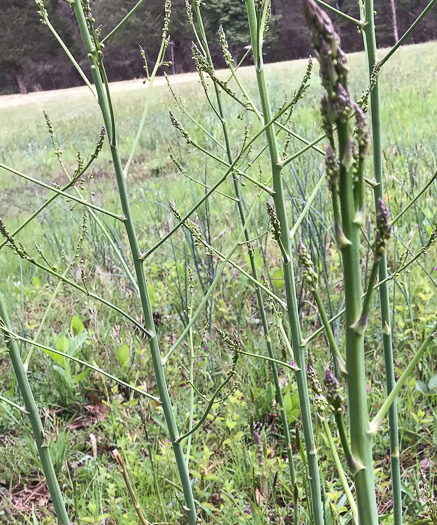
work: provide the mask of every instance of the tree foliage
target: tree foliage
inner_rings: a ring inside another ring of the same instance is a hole
[[[81,84],[81,79],[72,65],[66,65],[61,48],[47,28],[41,24],[37,6],[30,0],[3,0],[0,5],[0,21],[3,31],[0,43],[0,93],[22,92],[70,87]],[[144,47],[149,64],[153,66],[153,62],[158,50],[164,14],[164,0],[148,0],[140,6],[129,20],[105,46],[109,80],[123,80],[144,76],[143,64],[138,47]],[[310,51],[308,34],[303,19],[301,0],[272,0],[270,30],[266,37],[265,60],[269,62],[293,59],[308,56]],[[205,0],[202,5],[207,33],[211,36],[211,53],[218,66],[223,64],[217,29],[222,25],[226,33],[231,52],[237,61],[242,57],[249,42],[244,2],[237,0]],[[173,0],[170,32],[172,45],[173,68],[176,73],[193,70],[191,43],[194,37],[186,16],[185,0]],[[85,66],[87,58],[79,41],[78,32],[68,3],[57,0],[45,0],[50,20],[79,63]],[[107,35],[136,4],[136,0],[92,0],[92,7],[94,16],[103,36]],[[391,46],[394,42],[392,12],[387,0],[376,0],[378,46]],[[400,35],[406,30],[427,4],[428,0],[396,0],[397,21]],[[356,51],[362,49],[362,39],[354,25],[337,17],[334,22],[347,52]],[[437,37],[437,10],[432,10],[418,29],[410,38],[410,42],[426,41]],[[359,18],[358,0],[329,0],[331,4],[352,16]]]

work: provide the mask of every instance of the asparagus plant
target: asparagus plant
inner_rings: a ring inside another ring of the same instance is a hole
[[[59,485],[50,455],[49,445],[50,435],[44,429],[40,416],[38,408],[35,402],[16,340],[11,330],[11,326],[2,294],[0,292],[0,318],[1,324],[0,329],[7,345],[9,349],[9,353],[14,370],[27,413],[28,413],[36,445],[52,500],[56,515],[62,525],[70,525],[70,520],[67,513],[63,496],[61,491]]]
[[[360,229],[364,222],[363,162],[367,148],[364,113],[352,100],[348,89],[346,57],[340,46],[340,42],[329,18],[313,0],[305,0],[304,4],[307,21],[311,31],[313,47],[319,60],[321,82],[326,92],[322,99],[321,110],[324,128],[329,142],[326,156],[327,160],[329,183],[333,204],[334,226],[336,241],[342,257],[345,298],[345,339],[351,457],[350,464],[356,487],[359,520],[360,524],[377,525],[378,521],[372,455],[372,439],[369,433],[364,347],[364,334],[369,313],[363,308],[360,247]],[[353,135],[350,120],[354,112],[356,117],[356,141]]]
[[[88,57],[99,104],[107,133],[124,217],[124,222],[130,246],[137,279],[146,330],[150,334],[149,343],[161,402],[165,416],[169,436],[171,440],[184,494],[189,525],[193,525],[197,523],[196,509],[188,470],[182,446],[178,440],[179,434],[174,413],[169,395],[154,323],[152,310],[142,258],[131,210],[127,183],[117,143],[116,123],[105,69],[103,63],[103,47],[99,40],[99,36],[94,26],[94,22],[88,0],[73,0],[71,2],[79,27],[81,35]],[[168,30],[170,11],[170,2],[166,3],[166,19],[164,31]]]
[[[256,293],[262,329],[270,361],[277,400],[280,410],[283,427],[291,481],[293,488],[295,512],[297,512],[297,490],[291,439],[288,420],[281,389],[277,365],[274,361],[274,352],[266,310],[261,288],[255,284]],[[197,33],[200,45],[204,53],[213,78],[215,78],[213,61],[211,55],[200,9],[200,0],[194,0],[193,5],[197,23]],[[233,165],[234,159],[222,98],[222,89],[215,81],[214,88],[217,104],[218,116],[221,120],[226,152],[229,164]],[[259,281],[259,272],[255,258],[255,253],[248,229],[244,229],[244,235],[249,259],[251,273],[255,282]],[[242,225],[246,224],[247,216],[244,206],[241,185],[237,177],[232,178],[237,209]],[[231,65],[233,61],[226,40],[225,34],[221,26],[219,31],[222,48],[227,64]],[[194,21],[189,3],[188,5],[188,17],[195,30]],[[236,77],[234,69],[232,76]]]
[[[308,466],[308,476],[311,488],[311,505],[314,524],[319,525],[324,523],[320,476],[318,464],[318,456],[313,429],[305,364],[305,349],[302,337],[298,312],[294,273],[292,248],[283,186],[281,161],[275,132],[273,126],[268,126],[265,130],[270,155],[274,194],[272,196],[275,209],[268,207],[272,224],[276,224],[275,232],[275,239],[281,247],[283,272],[287,302],[288,319],[291,330],[291,341],[297,367],[296,378],[299,396],[300,409],[303,427]],[[269,3],[256,2],[252,0],[245,0],[259,95],[262,107],[264,123],[269,123],[273,118],[263,63],[263,39],[266,28]]]
[[[393,337],[390,316],[389,289],[387,280],[388,272],[386,255],[384,251],[380,256],[378,269],[379,279],[382,283],[379,290],[382,336],[382,344],[384,359],[387,396],[391,393],[395,384],[392,337]],[[383,159],[382,148],[381,121],[378,78],[376,78],[370,96],[370,108],[373,145],[373,176],[375,180],[374,191],[375,206],[379,207],[383,197],[384,187]],[[394,525],[402,525],[402,503],[400,469],[399,435],[396,399],[390,407],[389,416],[390,450],[390,459],[392,483]],[[377,66],[375,25],[374,16],[374,0],[367,0],[360,3],[362,16],[364,22],[363,31],[370,82],[375,68]]]

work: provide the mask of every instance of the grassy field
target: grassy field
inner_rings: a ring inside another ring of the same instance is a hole
[[[112,452],[115,447],[121,453],[145,515],[152,523],[179,523],[183,500],[160,406],[129,392],[99,373],[86,373],[81,365],[34,348],[29,359],[29,375],[45,426],[55,438],[49,444],[74,523],[137,524],[136,516]],[[240,359],[232,392],[224,403],[215,404],[204,426],[192,440],[189,467],[203,523],[290,523],[291,493],[276,401],[268,363],[248,356]],[[97,365],[109,373],[154,394],[156,389],[147,342],[138,335],[134,325],[103,306],[23,260],[5,246],[0,253],[0,283],[15,330],[21,334]],[[149,249],[175,224],[167,204],[170,198],[185,213],[224,172],[224,167],[186,143],[170,122],[168,111],[172,109],[192,138],[207,150],[224,158],[220,123],[207,104],[196,75],[184,75],[170,81],[188,111],[205,129],[201,131],[175,104],[161,78],[152,90],[147,122],[127,178],[142,251]],[[380,73],[387,202],[395,216],[437,171],[437,61],[437,43],[403,47]],[[71,174],[76,167],[78,150],[86,160],[93,151],[102,124],[99,109],[87,88],[0,98],[0,162],[48,184],[68,182],[55,155],[42,111],[49,114],[63,159]],[[434,488],[437,435],[436,345],[435,341],[399,397],[399,410],[405,523],[427,523],[423,487]],[[210,302],[197,321],[194,337],[196,387],[208,398],[230,365],[231,355],[212,329],[218,326],[230,334],[238,332],[248,353],[265,353],[254,289],[246,277],[228,266]],[[186,264],[192,268],[194,309],[213,280],[219,260],[180,231],[145,261],[162,353],[167,352],[187,324],[191,289]],[[54,523],[27,418],[0,401],[0,523]],[[115,253],[114,244],[130,265],[126,237],[121,224],[110,216],[98,214],[111,233],[111,244],[91,218],[79,258],[68,273],[74,281],[128,311],[139,322],[141,309],[134,288]],[[396,371],[401,374],[437,313],[437,253],[435,244],[401,279],[391,280]],[[51,265],[64,272],[72,260],[82,229],[83,206],[60,196],[16,237],[30,254],[40,261],[35,242]],[[326,210],[329,205],[324,189],[320,191],[294,240],[303,236],[318,262],[325,304],[331,317],[342,308],[344,299],[339,279],[339,260]],[[209,243],[226,255],[241,230],[229,181],[192,217]],[[433,184],[396,226],[395,239],[387,256],[391,272],[410,241],[413,255],[425,244],[437,216],[437,183]],[[0,218],[11,232],[49,197],[49,191],[0,169]],[[112,85],[121,152],[127,161],[141,117],[147,89],[140,80]],[[323,156],[311,150],[290,163],[284,172],[291,225],[300,213],[324,169]],[[121,211],[108,148],[105,144],[91,175],[85,176],[81,191],[86,199],[117,214]],[[190,426],[189,345],[184,343],[166,364],[166,373],[180,429]],[[316,427],[318,448],[322,465],[326,509],[332,523],[352,523],[323,433]],[[379,318],[371,318],[366,340],[369,404],[374,414],[385,396]],[[320,135],[320,85],[315,65],[309,89],[293,114],[292,129],[310,141]],[[292,428],[301,502],[307,499],[300,434],[299,409],[293,377],[286,369],[281,370],[282,389]],[[390,496],[389,442],[386,424],[375,441],[376,475],[380,521],[389,524]],[[275,108],[300,85],[308,62],[298,61],[266,66]],[[280,251],[264,236],[255,253],[275,294],[283,293]],[[242,147],[244,126],[259,127],[254,117],[231,100],[226,105],[233,148]],[[301,270],[296,269],[304,337],[321,326],[310,295],[302,283]],[[21,403],[5,346],[0,349],[0,394]],[[352,90],[357,97],[367,85],[364,54],[349,56]],[[330,361],[322,335],[310,345],[311,357],[320,373]],[[265,179],[269,172],[269,156],[254,147],[252,176]],[[269,229],[263,201],[250,224],[254,238]],[[252,67],[241,68],[241,78],[250,94],[257,100]],[[279,360],[285,353],[272,320],[272,330]],[[232,256],[241,266],[248,267],[243,246]],[[205,402],[196,394],[194,421],[203,411]],[[248,208],[257,192],[248,185],[245,194]],[[303,146],[294,138],[287,147],[290,154]],[[363,266],[369,262],[369,245],[363,245]],[[175,167],[169,153],[184,167],[186,177]],[[30,345],[21,344],[23,359],[29,355]]]

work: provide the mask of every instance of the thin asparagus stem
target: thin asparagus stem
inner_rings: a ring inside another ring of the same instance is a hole
[[[355,523],[357,523],[358,516],[358,512],[356,503],[353,496],[342,465],[333,438],[328,422],[324,417],[322,422],[325,434],[328,440],[329,445],[339,476],[341,482],[350,506],[352,514],[354,518]]]
[[[191,325],[189,332],[190,363],[189,370],[189,377],[190,385],[194,385],[194,344],[193,329]],[[188,300],[188,321],[191,322],[192,312],[193,308],[192,307],[194,286],[190,268],[188,268],[189,297]],[[189,422],[189,426],[188,430],[191,431],[193,427],[194,405],[194,388],[190,388],[190,399]],[[187,444],[186,457],[187,468],[188,467],[190,459],[191,444],[192,440],[192,435],[190,434]]]
[[[2,294],[0,292],[0,318],[2,322],[2,327],[0,327],[8,347],[11,360],[17,380],[30,421],[35,441],[43,470],[58,519],[64,525],[70,525],[70,520],[66,510],[64,501],[53,466],[50,454],[48,441],[49,437],[44,430],[41,420],[23,364],[18,346],[14,337],[7,335],[13,333],[7,311],[4,302]]]
[[[366,141],[364,116],[361,109],[352,102],[347,84],[346,58],[340,47],[340,42],[329,18],[320,8],[314,0],[305,0],[304,4],[307,21],[312,33],[312,43],[319,61],[321,82],[326,91],[322,99],[321,109],[325,130],[330,141],[327,151],[326,162],[329,179],[329,187],[333,197],[335,230],[337,244],[342,257],[345,295],[346,347],[346,360],[351,451],[353,460],[352,472],[355,482],[360,525],[378,525],[378,516],[375,489],[371,436],[367,432],[369,428],[364,347],[364,331],[366,324],[361,317],[362,309],[361,261],[360,256],[360,230],[363,212],[362,203],[359,202],[354,174],[353,138],[349,122],[351,114],[355,111],[357,119],[356,133],[360,135],[356,147],[357,155],[361,161],[365,154]],[[362,174],[362,162],[358,162],[358,182]],[[338,197],[340,210],[336,212],[335,204]],[[334,135],[333,126],[337,127]],[[338,162],[336,156],[336,148],[338,155]]]
[[[350,22],[351,22],[360,27],[364,26],[365,22],[354,18],[341,11],[333,6],[330,5],[326,3],[322,0],[314,0],[316,1],[316,3],[337,15],[341,17]]]
[[[402,387],[405,383],[412,371],[418,363],[430,344],[433,340],[436,334],[437,328],[437,323],[435,323],[429,334],[424,341],[397,382],[396,383],[380,409],[370,424],[369,433],[371,434],[375,434],[379,428],[385,415],[388,413],[390,408],[394,402]]]
[[[386,382],[387,396],[392,392],[395,382],[392,337],[392,330],[390,326],[390,305],[388,284],[386,280],[388,275],[387,258],[385,252],[380,257],[378,268],[373,268],[371,278],[374,271],[379,271],[379,291],[382,337]],[[383,198],[383,194],[385,179],[383,169],[383,162],[380,107],[379,86],[378,78],[376,78],[374,86],[370,94],[370,108],[373,145],[373,176],[377,184],[373,187],[374,194],[375,208],[377,208],[379,200]],[[402,525],[402,500],[400,470],[399,437],[397,406],[395,400],[390,407],[389,416],[390,451],[394,525]],[[374,0],[366,0],[360,9],[366,23],[363,28],[363,32],[368,69],[369,79],[371,78],[375,66],[381,66],[377,62],[376,34],[374,16]],[[369,282],[368,290],[366,295],[364,309],[370,300],[371,289],[374,283]],[[386,57],[385,61],[389,59],[396,49],[396,45]],[[405,34],[401,40],[406,39]]]
[[[260,200],[261,196],[258,196],[255,200],[246,218],[246,221],[238,237],[221,266],[216,272],[214,279],[195,312],[192,316],[190,321],[187,325],[178,339],[162,360],[164,366],[168,360],[186,336],[207,302],[214,290],[226,266],[235,250],[240,246],[240,242],[255,210]]]
[[[411,34],[426,15],[436,3],[437,0],[431,0],[427,6],[424,9],[413,23],[399,40],[384,57],[381,61],[377,62],[377,68],[380,69],[384,65]],[[368,0],[365,1],[368,2]]]
[[[0,326],[0,330],[8,334],[12,338],[34,346],[43,350],[48,354],[52,353],[58,355],[82,365],[89,369],[101,374],[135,392],[140,394],[158,403],[161,401],[156,397],[130,384],[123,381],[115,376],[112,375],[100,368],[69,354],[47,346],[19,335],[6,326]]]
[[[112,453],[118,465],[120,473],[121,473],[123,478],[131,500],[139,520],[142,525],[152,525],[149,521],[144,518],[141,508],[136,496],[134,489],[132,485],[124,462],[120,454],[117,449],[113,449]]]
[[[0,401],[4,402],[17,410],[18,410],[24,414],[28,414],[27,410],[23,407],[15,403],[9,399],[4,397],[0,395]]]
[[[117,220],[121,221],[125,220],[124,216],[116,214],[110,211],[97,206],[91,203],[73,195],[67,193],[55,187],[49,185],[32,177],[10,167],[0,163],[0,167],[24,179],[34,183],[38,185],[65,197],[70,200],[75,201],[89,208],[105,214]]]
[[[243,154],[250,149],[253,144],[267,129],[271,128],[275,121],[289,109],[293,103],[293,101],[286,105],[272,117],[269,121],[265,121],[264,125],[258,130],[250,140],[246,142],[239,155],[237,156],[232,164],[224,174],[219,179],[190,210],[181,220],[178,224],[177,224],[152,247],[140,257],[144,260],[148,257],[174,234],[183,224],[211,195],[235,170],[237,164]]]
[[[115,27],[101,40],[101,44],[103,44],[107,42],[130,18],[135,12],[144,2],[144,0],[139,0],[137,3]]]
[[[286,210],[279,153],[275,134],[273,127],[266,127],[265,131],[270,153],[274,193],[273,198],[278,221],[280,225],[280,235],[277,240],[281,242],[284,249],[283,262],[283,268],[288,310],[288,319],[290,324],[292,344],[296,364],[300,370],[296,372],[296,376],[301,414],[304,432],[311,489],[311,506],[315,525],[322,525],[324,520],[317,450],[313,430],[307,381],[305,370],[305,358],[297,307],[297,301],[294,278],[292,249]],[[245,0],[248,17],[259,94],[265,123],[273,119],[264,71],[262,53],[262,42],[265,26],[260,26],[261,18],[261,13],[256,9],[254,0]]]
[[[50,22],[43,0],[37,0],[36,2],[39,9],[40,14],[42,23],[47,26],[54,36],[70,60],[82,79],[89,89],[94,97],[96,98],[96,94],[91,84],[82,69],[77,62],[53,26]]]
[[[169,27],[170,19],[171,5],[170,0],[166,0],[165,5],[165,13],[164,26],[161,39],[161,43],[153,70],[148,80],[147,93],[142,115],[138,129],[127,161],[124,170],[125,176],[127,177],[131,163],[135,155],[145,124],[152,95],[153,84],[158,70],[162,65],[165,54],[168,44],[168,40],[167,36]],[[140,0],[138,3],[119,25],[115,28],[107,38],[109,38],[127,19],[139,6],[143,0]],[[145,55],[143,60],[146,60]]]
[[[402,210],[391,222],[392,225],[396,224],[399,220],[417,201],[428,189],[433,183],[433,182],[437,180],[437,172],[434,173],[434,174],[417,195],[412,199],[410,201],[406,207],[402,209]]]
[[[123,212],[126,218],[125,224],[133,259],[138,284],[145,323],[147,330],[153,334],[149,341],[155,373],[168,431],[169,437],[172,443],[175,457],[184,494],[189,525],[197,525],[197,516],[188,469],[186,464],[183,449],[178,441],[178,432],[175,417],[169,395],[165,377],[153,318],[153,314],[144,269],[133,220],[126,181],[117,144],[116,134],[114,133],[115,125],[112,113],[112,107],[108,98],[109,91],[105,92],[102,72],[106,77],[94,29],[90,13],[85,17],[82,2],[78,0],[73,0],[73,7],[79,27],[82,39],[86,48],[102,114],[109,136],[110,148]],[[85,6],[89,9],[89,5],[85,2]]]

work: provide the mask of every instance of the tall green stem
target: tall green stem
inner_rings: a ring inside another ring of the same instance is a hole
[[[278,149],[274,128],[268,127],[265,131],[270,153],[274,193],[273,198],[277,215],[281,228],[281,241],[284,249],[283,264],[283,270],[288,310],[288,316],[291,329],[291,340],[296,364],[299,369],[296,376],[308,464],[309,475],[311,488],[311,499],[314,523],[318,525],[322,525],[324,521],[318,458],[312,423],[305,363],[305,351],[302,339],[298,314],[293,265],[293,260],[287,214],[283,189],[281,160]],[[264,28],[259,26],[259,19],[255,6],[254,0],[245,0],[249,23],[259,95],[261,100],[264,122],[269,122],[272,118],[270,103],[264,72],[262,53],[262,40]]]
[[[295,473],[288,419],[282,395],[276,362],[270,361],[275,389],[276,396],[279,407],[284,431],[284,435],[287,453],[290,476],[295,495],[297,494],[296,480]],[[267,349],[270,359],[274,359],[274,352],[271,340],[269,326],[266,314],[263,296],[260,287],[256,285],[256,293],[260,316]],[[228,160],[231,166],[234,162],[229,135],[221,97],[221,90],[215,82],[214,84],[219,116],[220,116]],[[199,26],[199,34],[202,41],[202,46],[207,56],[211,68],[215,68],[211,57],[200,11],[200,4],[194,1],[194,8]],[[243,203],[241,186],[236,177],[232,178],[237,205],[239,215],[243,226],[247,223],[247,218]],[[248,229],[244,229],[245,243],[247,244],[252,276],[255,281],[259,281],[259,277],[255,259],[255,254],[251,243]],[[297,502],[295,497],[294,505],[297,507]]]
[[[349,123],[338,124],[338,134],[340,165],[340,181],[339,192],[341,207],[341,216],[344,235],[349,242],[343,244],[341,249],[343,265],[345,296],[346,350],[346,363],[348,392],[351,448],[354,465],[353,473],[355,481],[360,525],[377,525],[378,521],[373,468],[372,451],[372,440],[369,434],[364,347],[364,331],[357,328],[361,317],[363,303],[362,298],[360,247],[360,225],[356,223],[352,172],[348,169],[350,150],[350,136]]]
[[[110,143],[110,147],[123,213],[126,218],[124,222],[131,250],[140,293],[141,301],[146,328],[153,334],[149,341],[153,364],[160,397],[167,425],[169,437],[171,441],[182,485],[188,514],[189,525],[196,525],[197,521],[196,509],[191,487],[189,474],[181,444],[177,440],[179,436],[175,418],[168,391],[153,319],[153,314],[144,270],[132,215],[127,186],[122,165],[115,132],[115,123],[111,103],[109,97],[109,91],[105,91],[105,87],[101,75],[105,75],[102,63],[90,34],[81,1],[76,0],[73,5],[81,34],[89,59],[91,71],[98,96],[99,103]]]
[[[70,525],[70,520],[68,516],[63,498],[53,466],[50,455],[48,441],[48,437],[45,433],[38,410],[30,386],[22,360],[18,346],[14,338],[3,333],[9,349],[10,356],[19,387],[24,401],[25,407],[28,412],[36,445],[46,479],[57,517],[63,525]],[[0,292],[0,318],[8,330],[12,330],[3,298]]]
[[[392,341],[392,331],[390,327],[390,315],[389,292],[387,278],[388,274],[387,267],[387,259],[385,253],[381,257],[379,265],[379,279],[382,284],[379,288],[382,332],[382,343],[384,358],[387,396],[391,392],[395,384]],[[382,147],[380,103],[378,79],[370,95],[371,124],[373,140],[373,176],[377,183],[374,187],[374,193],[375,209],[380,198],[383,198],[384,181]],[[400,469],[399,440],[397,405],[396,401],[390,406],[389,417],[389,424],[390,446],[394,525],[402,525],[402,503]],[[374,15],[374,0],[365,0],[364,19],[366,23],[364,29],[365,48],[368,65],[369,78],[371,77],[374,67],[377,63]]]

